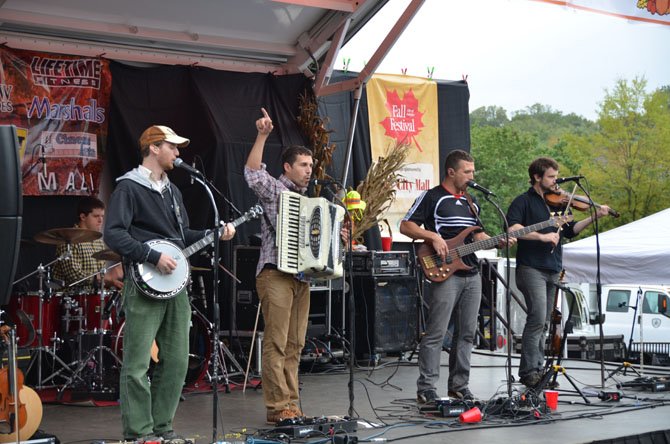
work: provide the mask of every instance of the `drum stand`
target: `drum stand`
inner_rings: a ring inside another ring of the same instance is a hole
[[[70,247],[68,243],[67,251],[62,255],[45,265],[40,264],[36,270],[14,282],[15,284],[37,273],[39,285],[38,294],[39,299],[38,308],[38,322],[36,332],[37,347],[31,350],[31,359],[28,367],[25,373],[28,374],[34,365],[37,365],[37,383],[34,385],[37,390],[54,387],[54,385],[49,386],[45,385],[65,371],[71,371],[69,367],[56,353],[56,343],[60,340],[54,335],[53,341],[53,350],[43,345],[43,330],[44,326],[43,311],[43,304],[45,295],[50,296],[51,290],[49,287],[45,293],[44,284],[46,274],[46,282],[50,283],[50,274],[49,267],[55,263],[69,258],[70,254]],[[60,369],[54,372],[47,377],[43,379],[43,353],[49,355],[53,361],[53,365],[60,364]]]
[[[108,317],[105,300],[106,292],[104,282],[104,276],[108,270],[119,265],[120,261],[108,268],[101,269],[99,273],[96,273],[72,284],[69,286],[75,285],[96,275],[100,275],[100,318],[99,327],[94,332],[98,337],[97,345],[87,353],[86,357],[82,358],[82,345],[83,340],[81,328],[78,335],[79,337],[78,352],[79,364],[71,376],[58,391],[57,399],[61,400],[65,389],[69,387],[77,378],[84,381],[81,375],[85,368],[89,367],[89,363],[92,363],[92,368],[95,368],[94,378],[91,382],[90,391],[113,391],[107,389],[104,385],[104,352],[108,353],[116,362],[119,366],[123,363],[110,347],[104,345],[104,336],[107,330],[103,326]],[[97,358],[93,357],[97,354]]]
[[[244,374],[244,370],[231,352],[221,340],[215,336],[214,326],[191,302],[192,311],[198,314],[207,321],[207,328],[212,345],[212,349],[207,372],[207,379],[210,383],[216,378],[217,382],[222,381],[225,388],[225,393],[230,393],[230,386],[229,377],[232,375]],[[233,373],[228,373],[226,366],[225,356],[227,357],[236,371]]]

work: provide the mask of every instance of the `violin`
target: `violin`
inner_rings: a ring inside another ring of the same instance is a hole
[[[11,365],[9,365],[0,369],[0,424],[7,425],[12,432],[25,426],[27,418],[26,413],[25,404],[18,400],[17,394],[14,390],[13,381],[16,376],[16,385],[19,392],[23,387],[24,376],[20,370],[16,369],[16,374]],[[0,340],[7,341],[7,337],[10,327],[4,325],[0,327]],[[15,409],[18,401],[18,418],[15,417]]]
[[[598,208],[602,206],[585,196],[579,195],[572,195],[559,187],[556,187],[556,189],[545,192],[544,196],[546,204],[555,209],[565,209],[569,203],[571,208],[581,211],[588,211],[591,206]],[[618,218],[621,214],[609,207],[608,212],[610,216]]]

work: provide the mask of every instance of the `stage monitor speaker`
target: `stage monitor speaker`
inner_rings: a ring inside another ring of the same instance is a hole
[[[18,259],[21,235],[22,215],[22,184],[19,160],[19,145],[15,127],[11,125],[0,125],[0,244],[6,249],[0,257],[0,305],[7,304],[10,296]]]
[[[401,352],[413,350],[417,344],[418,326],[418,298],[415,278],[410,276],[398,276],[392,277],[354,276],[354,294],[356,309],[356,356],[366,358],[382,353],[393,352]]]

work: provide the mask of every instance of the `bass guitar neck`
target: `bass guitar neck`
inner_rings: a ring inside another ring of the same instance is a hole
[[[438,283],[446,280],[456,272],[462,270],[469,270],[473,268],[462,261],[464,257],[477,251],[493,248],[508,236],[504,233],[482,240],[466,244],[465,241],[472,232],[482,229],[476,225],[465,229],[455,237],[447,240],[448,252],[444,259],[438,255],[430,244],[424,242],[417,250],[418,261],[425,276],[428,280]],[[519,237],[552,226],[559,228],[566,223],[572,221],[573,215],[556,215],[546,221],[534,224],[509,233],[509,237]]]

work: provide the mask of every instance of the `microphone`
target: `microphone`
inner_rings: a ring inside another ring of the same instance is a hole
[[[466,181],[468,186],[477,190],[487,195],[497,196],[495,194],[486,188],[478,184],[472,180]]]
[[[573,176],[570,176],[556,179],[556,184],[559,184],[570,181],[574,181],[578,182],[579,180],[584,178],[584,176],[582,175],[577,175]]]
[[[199,177],[203,177],[203,174],[198,170],[190,165],[184,163],[183,159],[179,158],[178,158],[174,160],[173,165],[178,168],[184,169],[185,170],[190,174]]]
[[[311,179],[310,182],[313,186],[317,186],[322,185],[320,186],[329,185],[339,185],[339,182],[335,180],[321,179]]]

